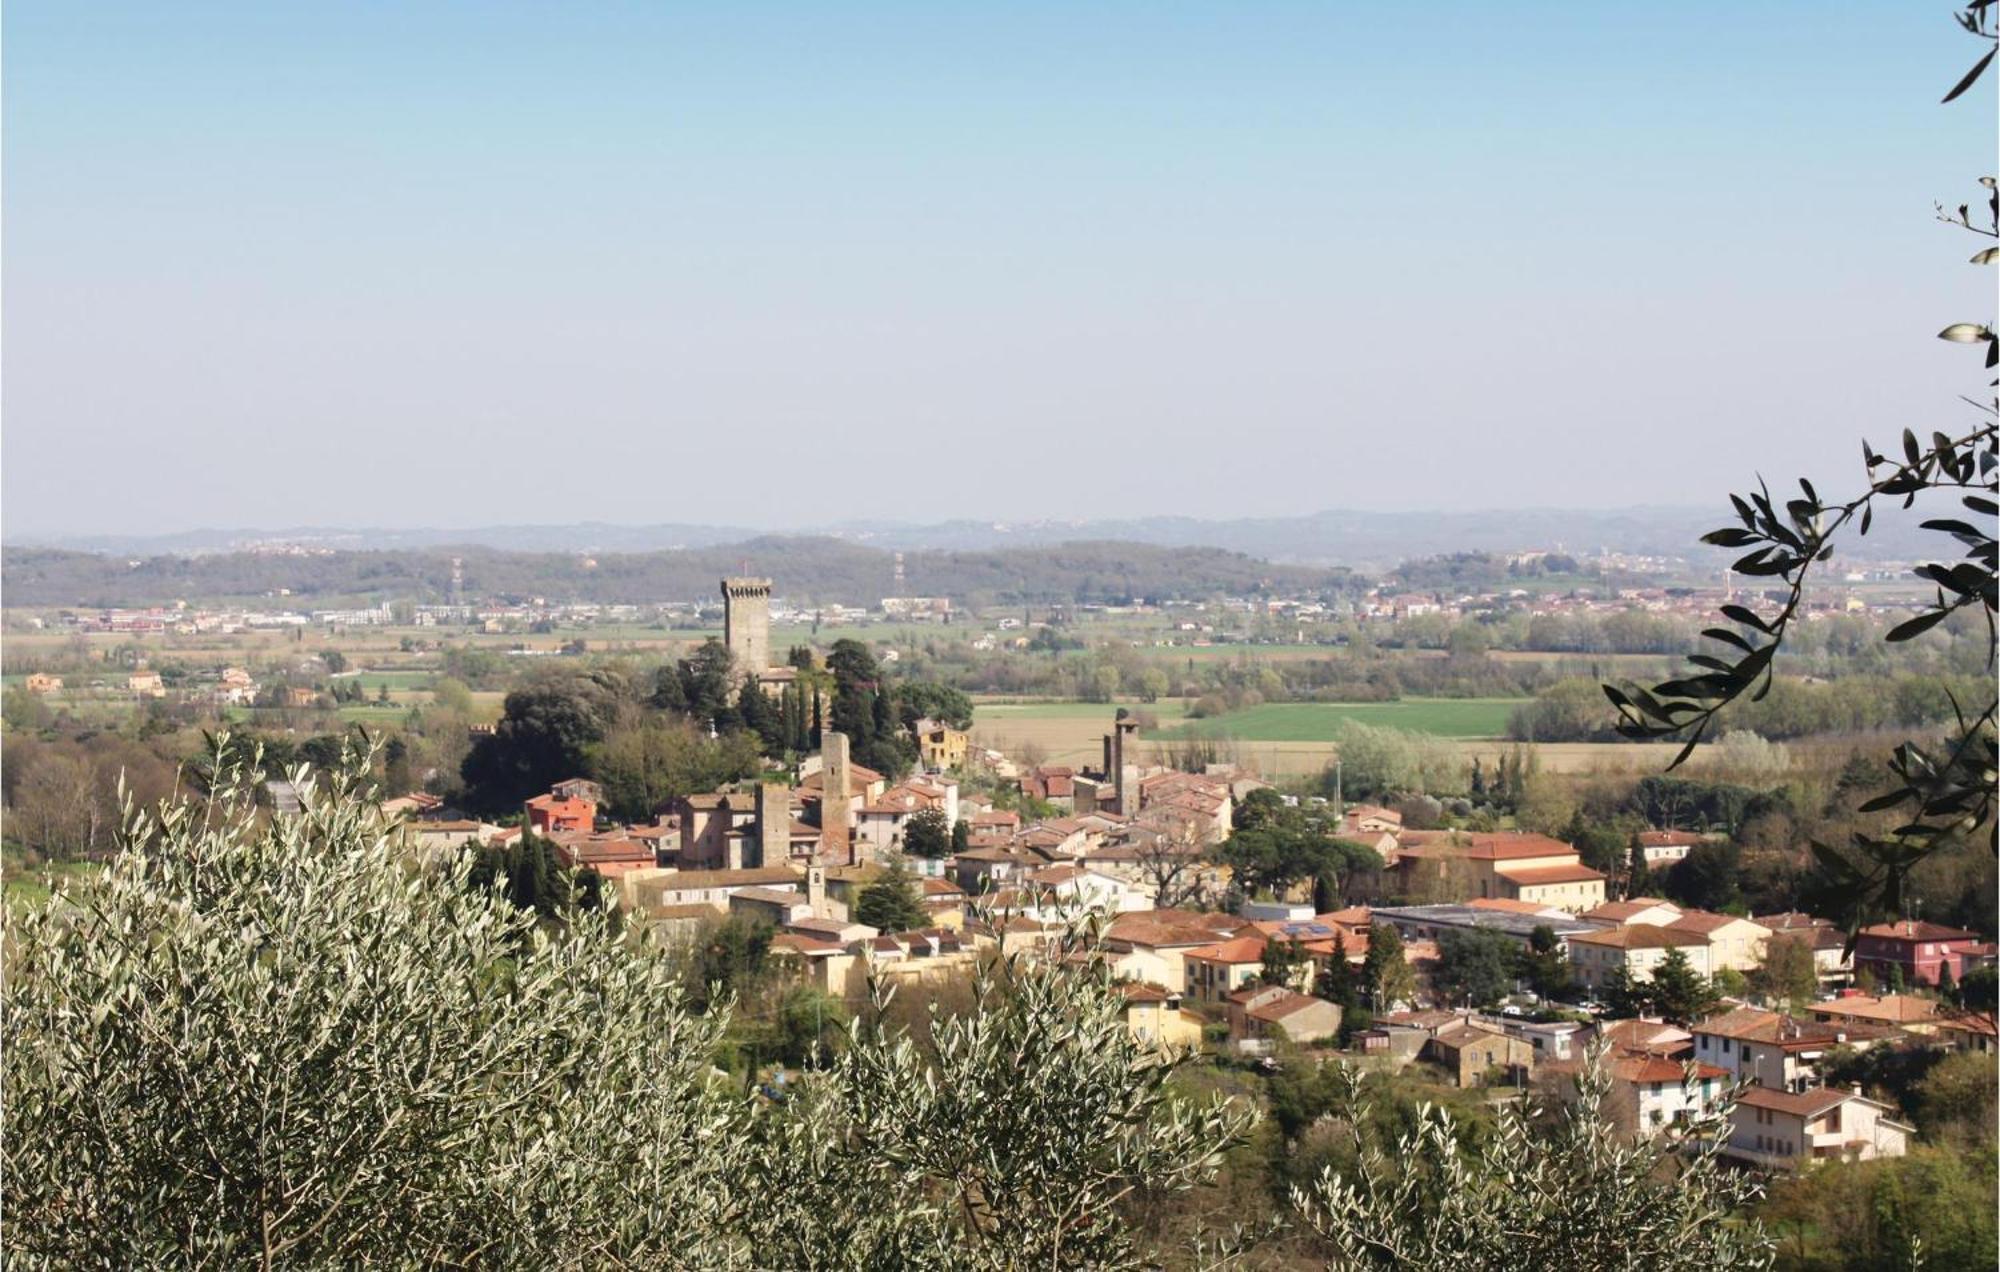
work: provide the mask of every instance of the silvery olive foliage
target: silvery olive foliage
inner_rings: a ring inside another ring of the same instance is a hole
[[[1220,1100],[1196,1107],[1171,1095],[1166,1082],[1186,1056],[1135,1038],[1125,1023],[1124,1000],[1097,959],[1090,922],[1082,921],[1040,958],[1009,955],[981,967],[974,977],[974,1011],[931,1021],[930,1047],[921,1049],[908,1037],[883,1037],[851,1046],[822,1082],[850,1132],[847,1151],[880,1172],[888,1194],[920,1203],[935,1232],[935,1266],[989,1269],[1030,1266],[1112,1268],[1145,1266],[1121,1215],[1127,1199],[1185,1190],[1215,1173],[1224,1150],[1240,1141],[1255,1119],[1252,1111]]]
[[[6,923],[3,1249],[20,1266],[773,1267],[1119,1267],[1137,1262],[1118,1204],[1136,1190],[1182,1188],[1209,1173],[1250,1114],[1174,1103],[1163,1090],[1176,1059],[1132,1039],[1100,967],[1006,960],[981,975],[976,1013],[935,1026],[933,1052],[862,1020],[833,1068],[797,1083],[780,1103],[747,1096],[712,1065],[728,1016],[690,1010],[669,959],[613,916],[580,910],[556,927],[469,883],[469,861],[435,872],[407,861],[362,788],[365,754],[324,784],[297,773],[300,812],[269,814],[255,808],[256,760],[222,741],[200,784],[206,798],[128,813],[120,855],[102,877]]]
[[[724,1022],[690,1013],[664,960],[633,948],[609,920],[586,913],[557,935],[495,895],[467,888],[463,861],[441,877],[406,867],[370,802],[358,797],[359,765],[324,785],[297,773],[301,812],[262,818],[253,807],[254,762],[223,749],[210,770],[209,798],[131,814],[121,853],[99,882],[9,922],[5,1009],[5,1246],[10,1262],[89,1266],[463,1266],[719,1265],[733,1260],[724,1206],[750,1158],[743,1109],[711,1093],[710,1055]]]
[[[1923,437],[1909,428],[1886,454],[1862,442],[1866,486],[1849,498],[1824,496],[1804,478],[1795,497],[1774,496],[1766,485],[1732,498],[1734,522],[1704,536],[1705,543],[1744,552],[1731,566],[1739,574],[1780,583],[1764,606],[1723,605],[1719,614],[1730,624],[1704,630],[1713,647],[1688,659],[1696,670],[1651,687],[1606,684],[1604,691],[1619,714],[1618,733],[1639,740],[1686,739],[1673,764],[1684,762],[1732,702],[1764,697],[1775,674],[1775,660],[1796,624],[1806,620],[1805,602],[1814,568],[1830,559],[1844,534],[1867,535],[1878,509],[1909,511],[1922,499],[1930,509],[1945,499],[1956,505],[1920,524],[1938,536],[1938,555],[1914,571],[1934,586],[1935,600],[1885,634],[1889,642],[1911,640],[1961,613],[1984,620],[1989,675],[1999,654],[2000,550],[1993,527],[2000,510],[2000,401],[1989,393],[1983,400],[1963,399],[1974,410],[1971,420]],[[1933,854],[1979,836],[1990,851],[2000,851],[1993,794],[2000,767],[2000,696],[1988,692],[1973,702],[1953,702],[1956,723],[1940,740],[1912,739],[1894,748],[1888,763],[1895,784],[1859,807],[1863,813],[1896,811],[1900,822],[1886,834],[1856,833],[1846,853],[1817,842],[1812,845],[1821,880],[1807,900],[1817,912],[1840,916],[1850,930],[1906,911],[1905,887],[1913,869]],[[1948,104],[1975,86],[1995,58],[1994,0],[1969,0],[1956,16],[1963,31],[1989,47],[1944,97]],[[2000,190],[1987,175],[1979,214],[1970,201],[1937,217],[1985,239],[2000,239]],[[1986,370],[2000,366],[2000,336],[1992,323],[1954,322],[1937,334],[1944,340],[1983,347]],[[1970,257],[1977,267],[2000,264],[2000,247],[1987,246]]]
[[[1600,1050],[1586,1056],[1572,1100],[1509,1105],[1487,1147],[1475,1154],[1462,1149],[1451,1114],[1426,1105],[1415,1128],[1388,1155],[1360,1132],[1361,1073],[1345,1068],[1338,1114],[1353,1131],[1359,1164],[1351,1177],[1327,1171],[1309,1188],[1292,1192],[1302,1225],[1322,1242],[1330,1267],[1519,1272],[1524,1269],[1588,1272],[1625,1267],[1664,1272],[1771,1267],[1776,1248],[1759,1223],[1731,1218],[1762,1194],[1752,1175],[1726,1169],[1716,1156],[1727,1135],[1726,1104],[1652,1139],[1625,1141],[1604,1120],[1611,1081]]]

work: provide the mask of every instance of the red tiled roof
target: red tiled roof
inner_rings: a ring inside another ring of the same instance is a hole
[[[1699,910],[1684,910],[1680,916],[1665,925],[1676,930],[1708,935],[1734,923],[1749,921],[1740,917]]]
[[[1988,1037],[2000,1036],[2000,1028],[1996,1028],[1996,1019],[1992,1014],[1962,1014],[1938,1018],[1935,1023],[1937,1028],[1962,1032]]]
[[[1525,868],[1496,867],[1496,873],[1519,886],[1535,886],[1566,883],[1601,881],[1607,877],[1602,873],[1581,864]]]
[[[1937,1004],[1931,1000],[1905,995],[1886,995],[1878,997],[1854,996],[1812,1005],[1811,1010],[1815,1016],[1850,1018],[1888,1023],[1922,1022],[1937,1017]]]
[[[1266,940],[1260,936],[1245,936],[1187,951],[1183,958],[1230,964],[1262,963],[1266,950]]]
[[[1276,998],[1248,1009],[1245,1014],[1251,1018],[1266,1021],[1280,1021],[1318,1006],[1324,1001],[1311,995],[1285,990]]]
[[[1453,855],[1482,860],[1505,860],[1567,855],[1574,857],[1577,851],[1570,845],[1544,835],[1519,832],[1472,833],[1452,831],[1414,831],[1405,833],[1402,843],[1403,852],[1415,851],[1419,855]]]
[[[837,941],[801,932],[787,931],[773,936],[769,947],[774,950],[787,950],[809,957],[828,957],[846,952],[845,947]]]
[[[1658,1053],[1646,1052],[1628,1052],[1610,1059],[1610,1067],[1615,1076],[1631,1083],[1681,1083],[1686,1075],[1683,1062]],[[1721,1079],[1730,1076],[1726,1071],[1711,1065],[1697,1063],[1694,1067],[1696,1079]]]
[[[1607,946],[1624,950],[1641,949],[1705,947],[1708,943],[1704,937],[1651,924],[1634,924],[1625,927],[1588,932],[1573,933],[1568,938],[1569,943]]]
[[[1797,1093],[1788,1092],[1752,1085],[1737,1092],[1737,1103],[1742,1106],[1772,1110],[1811,1119],[1856,1097],[1851,1092],[1834,1088],[1820,1087]]]
[[[1700,842],[1700,837],[1691,832],[1677,831],[1646,831],[1639,834],[1638,839],[1642,846],[1659,847],[1694,846]]]
[[[1893,923],[1875,925],[1861,929],[1860,935],[1885,939],[1909,941],[1934,942],[1975,941],[1979,939],[1976,933],[1923,921],[1904,920]]]

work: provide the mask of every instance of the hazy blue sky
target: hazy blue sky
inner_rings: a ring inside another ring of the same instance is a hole
[[[1979,50],[1951,24],[1949,3],[1511,3],[707,5],[10,1],[5,7],[5,527],[12,533],[243,526],[689,520],[785,526],[850,517],[917,519],[1672,503],[1713,503],[1754,469],[1852,481],[1861,437],[1958,422],[1953,396],[1981,385],[1974,353],[1933,339],[1946,322],[1991,316],[1992,275],[1962,264],[1978,243],[1931,221],[1931,202],[1972,196],[1995,150],[1992,85],[1948,108],[1936,102]]]

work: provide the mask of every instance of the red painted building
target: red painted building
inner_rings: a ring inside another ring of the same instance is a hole
[[[566,798],[553,793],[525,800],[524,808],[528,823],[536,833],[546,835],[567,832],[591,832],[595,827],[596,804],[586,799]]]
[[[1893,969],[1900,969],[1904,985],[1938,985],[1942,968],[1949,967],[1954,982],[1962,980],[1965,972],[1990,958],[1990,947],[1983,944],[1976,933],[1922,921],[1904,920],[1865,928],[1857,935],[1854,956],[1856,970],[1868,969],[1879,982],[1887,982]]]

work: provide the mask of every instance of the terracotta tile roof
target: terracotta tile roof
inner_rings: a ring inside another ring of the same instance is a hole
[[[864,787],[885,780],[885,775],[861,765],[849,763],[849,796],[861,794]],[[824,769],[805,776],[799,784],[798,791],[803,792],[810,791],[817,794],[824,790]]]
[[[649,888],[663,893],[703,889],[750,887],[772,884],[797,883],[800,873],[786,866],[732,870],[673,871],[647,883]]]
[[[1391,1013],[1375,1017],[1376,1024],[1405,1026],[1429,1030],[1438,1029],[1459,1019],[1456,1013],[1442,1010],[1417,1010]]]
[[[1453,855],[1484,860],[1504,860],[1568,855],[1574,857],[1577,851],[1570,845],[1544,835],[1519,832],[1472,833],[1451,831],[1411,831],[1403,836],[1402,847],[1407,852],[1414,850],[1420,855]]]
[[[1922,921],[1903,920],[1894,923],[1873,925],[1860,930],[1860,935],[1885,939],[1928,942],[1978,941],[1978,933]]]
[[[1609,1063],[1614,1076],[1631,1083],[1668,1083],[1678,1085],[1683,1081],[1685,1074],[1684,1062],[1659,1053],[1643,1052],[1627,1052],[1610,1058]],[[1696,1079],[1723,1079],[1729,1076],[1727,1071],[1711,1065],[1696,1063],[1694,1067]]]
[[[1262,1021],[1278,1022],[1321,1005],[1323,1001],[1313,996],[1290,990],[1283,990],[1278,997],[1250,1008],[1245,1013],[1248,1017]]]
[[[1349,907],[1315,916],[1322,921],[1342,926],[1363,927],[1370,926],[1372,912],[1370,907],[1364,905]]]
[[[1598,1036],[1614,1047],[1632,1051],[1643,1051],[1672,1056],[1692,1048],[1692,1037],[1688,1032],[1665,1022],[1635,1018],[1600,1023],[1596,1029]]]
[[[1451,1024],[1440,1027],[1434,1031],[1433,1038],[1440,1046],[1455,1050],[1497,1038],[1508,1037],[1502,1029],[1477,1021],[1460,1018]]]
[[[1832,922],[1807,913],[1797,911],[1751,917],[1751,921],[1773,931],[1786,932],[1802,932],[1835,928]]]
[[[1807,1050],[1837,1045],[1844,1042],[1873,1040],[1894,1032],[1869,1025],[1837,1025],[1817,1020],[1802,1020],[1775,1012],[1746,1007],[1740,1007],[1690,1026],[1695,1033],[1772,1045],[1787,1050]]]
[[[786,930],[812,936],[835,938],[850,927],[865,926],[833,919],[813,916],[806,916],[792,919],[785,926]]]
[[[594,866],[609,863],[641,863],[649,865],[655,861],[656,853],[654,846],[627,839],[588,839],[580,842],[560,844],[559,855],[568,855],[573,864]]]
[[[1580,864],[1524,868],[1497,866],[1496,873],[1519,886],[1533,886],[1566,883],[1601,881],[1606,877],[1603,873]]]
[[[1121,982],[1113,987],[1124,996],[1128,1002],[1157,1003],[1164,1003],[1172,996],[1165,988],[1149,982]]]
[[[1403,817],[1399,811],[1378,805],[1358,804],[1346,809],[1344,815],[1346,819],[1358,821],[1363,820],[1379,819],[1398,825],[1402,825]]]
[[[732,899],[741,898],[754,901],[791,906],[804,904],[808,901],[804,892],[758,886],[753,886],[737,889],[732,895]]]
[[[1046,887],[1054,887],[1083,877],[1086,872],[1074,866],[1056,865],[1041,868],[1030,873],[1027,877],[1035,885]]]
[[[1779,1013],[1746,1006],[1741,1006],[1697,1022],[1691,1026],[1693,1032],[1720,1037],[1755,1040],[1774,1030],[1779,1022],[1786,1019]]]
[[[1794,1093],[1753,1085],[1737,1092],[1737,1103],[1741,1106],[1777,1111],[1808,1119],[1818,1116],[1856,1097],[1852,1092],[1826,1087],[1813,1088],[1799,1093]]]
[[[1988,1014],[1965,1013],[1936,1019],[1936,1028],[1967,1033],[1990,1038],[2000,1036],[2000,1028],[1996,1028],[1995,1016]]]
[[[1118,915],[1106,928],[1104,935],[1107,943],[1146,948],[1211,946],[1241,930],[1242,920],[1234,920],[1234,925],[1226,928],[1201,919],[1160,911],[1139,911]]]
[[[1665,925],[1676,930],[1708,935],[1732,924],[1750,921],[1741,917],[1699,910],[1684,910],[1680,916]]]
[[[1634,924],[1623,927],[1589,932],[1572,933],[1568,938],[1570,944],[1597,945],[1626,950],[1641,949],[1706,947],[1707,941],[1703,936],[1649,924]]]
[[[1638,840],[1642,846],[1659,847],[1693,846],[1701,842],[1699,836],[1691,832],[1679,831],[1647,831],[1639,833]]]
[[[1183,958],[1237,965],[1263,962],[1267,941],[1261,936],[1245,936],[1187,951]]]
[[[771,939],[770,948],[774,950],[789,951],[809,957],[829,957],[847,952],[846,947],[838,941],[798,931],[786,931],[776,935]]]
[[[1932,1000],[1905,995],[1887,995],[1878,997],[1854,996],[1813,1005],[1811,1011],[1816,1016],[1855,1019],[1894,1024],[1928,1021],[1938,1016],[1937,1004]]]

